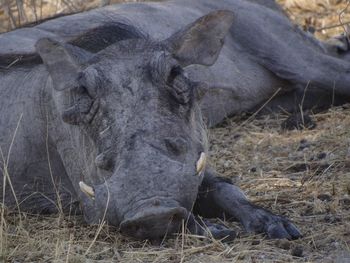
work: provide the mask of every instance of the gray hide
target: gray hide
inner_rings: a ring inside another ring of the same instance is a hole
[[[110,22],[120,22],[133,25],[152,38],[161,40],[166,38],[173,32],[202,15],[216,9],[225,9],[232,10],[235,14],[235,21],[225,45],[216,63],[210,68],[196,65],[185,69],[192,78],[209,83],[209,91],[202,104],[203,113],[210,126],[220,123],[225,117],[245,111],[249,111],[268,99],[280,88],[281,100],[272,103],[271,108],[277,108],[276,104],[284,107],[288,110],[294,110],[295,102],[287,98],[304,94],[304,88],[309,85],[310,99],[310,104],[304,107],[323,106],[324,101],[320,102],[314,98],[321,95],[312,93],[312,87],[316,86],[323,97],[329,98],[334,93],[348,96],[347,79],[348,63],[339,57],[338,53],[329,51],[326,45],[318,41],[292,24],[282,12],[275,2],[271,0],[261,1],[224,0],[218,1],[180,1],[158,3],[141,3],[110,6],[89,12],[61,18],[46,22],[33,28],[25,28],[1,35],[0,42],[3,48],[0,54],[8,59],[3,59],[5,65],[10,64],[17,57],[22,56],[22,61],[35,56],[34,43],[42,37],[69,41],[79,35],[92,29]],[[325,103],[330,105],[334,99]],[[309,102],[308,96],[304,101]],[[114,40],[109,38],[106,42]]]
[[[125,233],[140,238],[156,238],[177,230],[182,219],[188,218],[190,228],[201,233],[191,213],[196,197],[195,212],[209,217],[226,215],[240,220],[247,231],[264,232],[270,237],[294,238],[300,236],[298,230],[287,220],[249,203],[239,189],[223,179],[214,176],[215,172],[198,170],[198,159],[202,165],[207,148],[201,113],[209,125],[217,124],[227,116],[252,109],[265,101],[280,88],[282,93],[300,92],[309,82],[317,89],[332,95],[333,90],[343,96],[348,94],[349,63],[323,44],[293,26],[274,1],[210,0],[179,0],[159,3],[141,3],[114,5],[84,13],[55,19],[31,28],[24,28],[0,35],[0,85],[1,95],[0,142],[3,166],[2,175],[7,182],[4,202],[9,206],[37,212],[52,212],[81,207],[88,222],[96,223],[106,218],[110,224],[119,225]],[[94,196],[94,201],[79,190],[80,180],[94,187],[84,191]],[[212,234],[233,234],[211,225]],[[216,9],[227,10],[212,13],[194,22],[198,18]],[[199,187],[203,193],[210,189],[210,195],[196,195]]]

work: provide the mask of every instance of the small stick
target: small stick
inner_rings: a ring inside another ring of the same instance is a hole
[[[342,18],[343,14],[347,11],[350,5],[350,4],[349,0],[347,0],[347,4],[345,8],[339,13],[339,18],[338,16],[340,24],[342,24],[342,27],[344,31],[348,41],[350,40],[349,37],[349,33],[342,20]]]
[[[350,24],[350,21],[346,21],[348,22],[344,22],[342,23],[329,26],[327,26],[315,29],[315,31],[319,32],[319,31],[331,29],[339,27],[344,27],[342,26]]]

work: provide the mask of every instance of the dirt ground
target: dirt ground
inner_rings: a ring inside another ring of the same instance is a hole
[[[81,216],[54,215],[48,216],[35,215],[6,211],[1,214],[0,227],[0,262],[175,262],[314,262],[350,262],[350,105],[335,107],[325,112],[311,115],[317,125],[316,129],[300,131],[282,131],[281,124],[289,115],[270,115],[259,118],[251,118],[244,116],[232,118],[219,127],[209,130],[211,163],[220,172],[225,176],[233,179],[247,194],[256,203],[288,217],[296,223],[305,236],[297,241],[277,240],[269,240],[261,235],[247,235],[238,223],[222,222],[238,231],[238,237],[231,243],[190,235],[184,232],[157,244],[152,244],[147,241],[140,242],[120,235],[117,229],[105,225],[93,226],[86,225]],[[343,32],[343,27],[322,28],[339,24],[339,13],[347,7],[345,1],[320,0],[310,1],[286,0],[278,2],[283,3],[287,13],[296,21],[305,27],[317,29],[317,37],[324,38]],[[347,22],[345,15],[340,21]]]

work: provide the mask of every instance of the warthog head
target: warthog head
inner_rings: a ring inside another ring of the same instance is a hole
[[[158,238],[178,230],[182,220],[186,219],[196,199],[198,187],[201,183],[205,167],[206,155],[206,134],[203,127],[199,103],[204,89],[202,84],[189,79],[182,68],[192,64],[212,65],[215,61],[223,44],[223,40],[232,23],[233,15],[228,11],[215,11],[203,17],[161,42],[157,42],[147,39],[131,39],[118,42],[93,55],[70,45],[59,43],[49,39],[39,39],[36,47],[52,80],[52,102],[59,115],[58,128],[61,132],[60,145],[66,140],[75,149],[77,157],[69,155],[69,146],[61,147],[60,154],[74,186],[78,193],[86,219],[90,224],[105,220],[110,224],[120,226],[123,233],[139,238]],[[85,168],[79,172],[73,172],[78,163],[85,161]]]

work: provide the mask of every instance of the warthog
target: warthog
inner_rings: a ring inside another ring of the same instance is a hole
[[[158,238],[177,232],[183,221],[193,233],[205,235],[210,233],[217,238],[234,236],[234,232],[222,226],[196,220],[196,216],[233,218],[239,220],[248,232],[264,232],[271,238],[297,238],[302,235],[289,220],[250,203],[241,191],[228,180],[218,177],[212,169],[206,166],[207,146],[205,122],[213,126],[227,116],[256,107],[281,88],[282,94],[270,105],[292,105],[287,98],[293,93],[299,94],[309,82],[314,88],[311,94],[322,93],[327,100],[332,93],[348,96],[348,62],[337,54],[334,47],[320,42],[293,26],[273,1],[215,0],[179,0],[159,3],[139,3],[110,6],[84,13],[54,19],[30,28],[24,28],[0,35],[0,82],[1,98],[0,139],[3,164],[1,186],[5,191],[3,202],[10,207],[18,206],[23,210],[42,213],[70,210],[78,202],[87,222],[95,224],[105,219],[110,225],[120,226],[123,233],[139,238]]]

